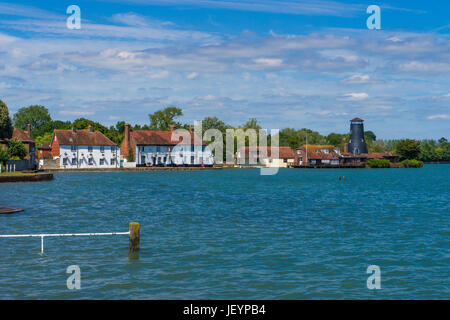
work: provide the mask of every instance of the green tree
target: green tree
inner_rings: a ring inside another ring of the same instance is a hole
[[[401,160],[408,159],[416,159],[418,158],[421,151],[420,144],[420,142],[416,140],[408,139],[404,139],[398,141],[395,148],[396,152],[400,157]]]
[[[33,137],[41,134],[40,130],[43,126],[52,121],[51,117],[46,107],[38,105],[34,105],[32,106],[26,107],[19,109],[17,113],[15,113],[13,119],[15,127],[20,128],[24,130],[26,129],[28,124],[32,125],[31,126],[31,134]]]
[[[7,150],[4,149],[0,147],[0,166],[2,165],[6,165],[6,163],[9,159],[9,155],[7,151]]]
[[[203,133],[210,129],[216,129],[220,131],[225,138],[226,130],[227,128],[231,128],[231,127],[227,125],[221,120],[216,117],[207,117],[202,120],[202,127]]]
[[[373,132],[369,130],[370,131],[365,131],[365,134],[364,134],[366,142],[368,141],[372,142],[376,141],[376,136]]]
[[[247,129],[251,129],[260,130],[262,128],[259,123],[257,119],[255,118],[250,118],[247,122],[243,124],[242,129],[247,130]]]
[[[127,161],[129,162],[133,162],[134,160],[134,154],[132,148],[129,148],[128,154],[127,157]]]
[[[183,113],[181,109],[174,106],[171,106],[164,109],[156,111],[155,113],[149,114],[150,122],[150,130],[158,130],[167,131],[170,129],[170,125],[174,125],[180,128],[181,124],[175,121],[175,119],[183,115]]]
[[[310,129],[303,128],[299,130],[296,130],[292,128],[286,128],[280,130],[280,146],[289,146],[294,150],[302,145],[306,144],[306,140],[310,146],[312,144],[318,145],[322,145],[327,143],[327,139],[319,133]]]
[[[17,158],[22,159],[26,157],[27,155],[27,151],[24,145],[21,141],[14,139],[10,139],[7,144],[8,152],[10,158]]]
[[[12,137],[13,132],[13,128],[12,123],[7,105],[1,100],[0,101],[0,139],[8,139]]]
[[[51,141],[54,133],[48,132],[43,135],[35,138],[36,144],[38,146]]]

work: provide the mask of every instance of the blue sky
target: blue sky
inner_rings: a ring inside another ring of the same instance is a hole
[[[311,128],[324,134],[348,131],[348,120],[356,116],[365,119],[366,128],[374,131],[379,138],[449,138],[450,120],[450,3],[446,1],[312,1],[194,0],[40,1],[15,2],[0,2],[0,98],[6,102],[12,113],[25,106],[39,104],[47,106],[54,119],[69,120],[84,117],[110,125],[122,120],[132,123],[149,123],[148,114],[165,106],[176,105],[183,109],[185,123],[215,115],[231,125],[243,124],[249,117],[257,117],[265,128]],[[366,8],[372,4],[381,6],[381,30],[368,30]],[[66,8],[74,3],[81,8],[81,30],[68,30]]]

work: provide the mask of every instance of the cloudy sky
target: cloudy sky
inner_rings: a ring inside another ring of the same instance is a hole
[[[0,2],[0,99],[6,102],[12,113],[25,106],[40,104],[48,107],[54,119],[69,120],[84,117],[107,124],[114,124],[119,120],[140,124],[149,123],[148,114],[165,106],[176,105],[183,109],[185,123],[215,115],[231,125],[241,124],[251,117],[257,117],[265,128],[311,128],[325,134],[332,132],[348,132],[348,120],[356,116],[364,118],[367,129],[373,130],[379,138],[450,138],[450,6],[448,1],[418,1],[388,0],[380,2],[311,0],[298,1],[284,0],[169,0],[39,1],[10,2]],[[381,6],[381,30],[369,30],[366,26],[367,8],[371,3]],[[81,29],[67,29],[67,6],[75,4],[81,8]]]

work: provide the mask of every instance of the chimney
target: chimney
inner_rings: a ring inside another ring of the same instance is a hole
[[[90,133],[94,132],[92,125],[90,125],[89,124],[88,129]]]
[[[130,148],[131,148],[130,141],[130,124],[127,124],[126,122],[124,129],[124,138],[120,147],[121,153],[121,158],[127,159],[126,158],[128,157]]]
[[[124,140],[128,142],[129,144],[130,132],[130,124],[125,124],[125,128],[124,133],[125,133],[124,138]]]
[[[29,124],[27,124],[27,133],[30,138],[31,138],[31,125]]]
[[[175,127],[175,125],[171,124],[170,126],[169,124],[170,130],[170,132],[173,132]]]

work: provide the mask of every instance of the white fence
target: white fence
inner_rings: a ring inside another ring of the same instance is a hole
[[[36,237],[40,237],[41,239],[41,256],[44,252],[44,238],[47,237],[66,237],[87,236],[102,236],[123,235],[130,235],[130,231],[126,232],[122,232],[102,233],[83,233],[61,234],[32,234],[10,235],[0,235],[0,238],[17,238]]]

